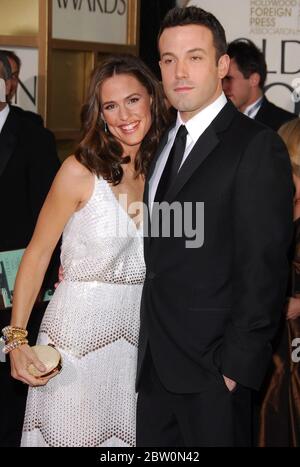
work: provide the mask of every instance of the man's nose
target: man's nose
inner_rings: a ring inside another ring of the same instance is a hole
[[[177,64],[176,65],[176,78],[179,79],[187,78],[188,76],[188,71],[186,62],[183,60],[178,60]]]

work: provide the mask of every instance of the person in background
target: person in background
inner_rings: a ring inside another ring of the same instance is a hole
[[[270,102],[264,94],[264,89],[267,73],[267,67],[264,55],[252,41],[244,39],[240,39],[229,43],[227,50],[230,60],[229,70],[227,75],[223,80],[223,89],[226,95],[233,103],[237,109],[249,117],[254,119],[277,131],[280,126],[286,122],[296,118],[296,115],[281,108]]]
[[[263,400],[260,413],[259,447],[300,447],[300,367],[299,358],[300,352],[295,349],[299,347],[300,329],[300,119],[295,119],[284,124],[278,132],[287,146],[291,161],[295,188],[294,205],[294,240],[291,251],[291,278],[288,293],[287,303],[283,313],[280,327],[274,343],[273,364],[265,384]]]
[[[19,84],[19,78],[22,64],[21,59],[17,56],[15,52],[8,50],[1,49],[1,53],[6,55],[10,65],[12,71],[10,79],[10,90],[7,96],[7,103],[12,104],[13,100],[16,96]],[[44,126],[43,118],[37,113],[22,109],[20,106],[14,105],[15,112],[23,113],[23,116],[30,118],[32,122],[38,125]]]
[[[24,255],[17,277],[10,331],[11,338],[5,346],[11,357],[12,376],[30,385],[21,446],[75,446],[82,447],[117,446],[121,447],[134,446],[136,441],[136,404],[135,383],[141,290],[145,273],[143,249],[142,200],[144,188],[144,178],[167,122],[167,114],[160,84],[141,60],[133,56],[112,56],[97,66],[91,77],[87,101],[82,110],[83,135],[75,154],[66,159],[56,177],[40,214],[34,234]],[[62,355],[63,367],[61,373],[39,378],[29,375],[28,365],[33,363],[38,370],[43,368],[24,338],[21,346],[15,337],[20,334],[26,336],[26,328],[32,305],[43,278],[49,259],[63,230],[63,236],[61,257],[64,275],[44,315],[38,338],[38,344],[54,344]]]
[[[57,155],[54,137],[49,131],[40,126],[33,123],[31,119],[25,117],[23,112],[16,111],[16,107],[8,105],[6,101],[11,91],[11,68],[6,56],[0,52],[0,78],[4,84],[4,102],[0,102],[0,190],[1,208],[0,251],[16,250],[26,248],[33,233],[38,214],[60,165]],[[5,396],[5,401],[1,407],[0,446],[18,446],[20,442],[26,399],[27,388],[10,377],[9,362],[0,363],[0,382],[1,390]],[[39,324],[42,314],[40,309],[35,308],[29,328],[31,332],[31,343],[33,343],[36,336],[35,331]],[[0,328],[10,323],[10,310],[0,310]],[[50,271],[49,269],[47,282],[44,288],[50,288],[53,284],[57,266],[54,262]]]
[[[13,99],[15,96],[17,92],[19,81],[19,77],[22,63],[20,58],[17,56],[15,52],[9,50],[5,50],[3,49],[0,51],[6,55],[11,67],[11,79],[10,90],[7,96],[7,102],[11,104]]]

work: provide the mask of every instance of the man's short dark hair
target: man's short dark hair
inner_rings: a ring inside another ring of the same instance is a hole
[[[21,59],[17,56],[15,52],[8,50],[1,49],[0,53],[1,52],[5,54],[5,55],[16,63],[18,71],[19,73],[22,64]]]
[[[228,44],[227,53],[232,59],[234,59],[238,67],[239,71],[243,74],[244,78],[248,79],[253,73],[258,73],[260,77],[259,87],[263,90],[266,79],[267,73],[267,68],[265,58],[262,52],[251,40],[247,39],[237,39]]]
[[[178,26],[193,25],[198,25],[207,27],[212,32],[214,45],[216,50],[216,56],[217,62],[222,55],[226,54],[227,45],[225,32],[223,27],[214,15],[198,7],[191,6],[191,7],[182,8],[176,7],[170,10],[166,15],[162,22],[158,36],[158,41],[165,29]]]

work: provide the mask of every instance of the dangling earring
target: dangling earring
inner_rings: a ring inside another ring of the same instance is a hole
[[[101,117],[100,115],[101,120],[104,124],[104,132],[107,133],[108,133],[108,128],[106,120],[105,120],[103,115],[101,112]]]

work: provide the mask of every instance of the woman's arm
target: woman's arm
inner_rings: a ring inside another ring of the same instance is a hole
[[[93,175],[72,156],[65,161],[58,173],[49,192],[39,216],[33,236],[23,256],[17,276],[14,292],[11,325],[17,327],[26,328],[31,311],[40,289],[54,249],[70,216],[89,198],[93,188]],[[30,384],[36,384],[36,378],[30,377],[27,368],[31,362],[43,372],[43,367],[33,354],[30,348],[25,344],[10,352],[12,371],[14,377]]]

